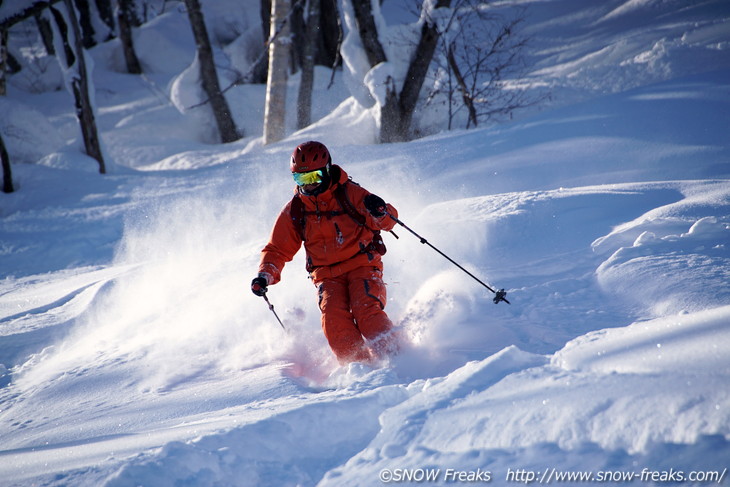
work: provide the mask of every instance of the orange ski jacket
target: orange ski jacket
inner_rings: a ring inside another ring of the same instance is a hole
[[[392,229],[396,222],[387,215],[377,218],[371,215],[364,205],[364,199],[370,193],[356,183],[350,181],[346,172],[336,165],[332,165],[330,171],[333,183],[319,195],[305,195],[296,188],[297,194],[304,206],[304,229],[300,228],[300,218],[292,214],[292,200],[287,203],[280,213],[273,227],[268,243],[262,251],[258,272],[269,275],[269,285],[279,282],[284,265],[291,260],[304,243],[308,271],[315,283],[330,277],[336,277],[356,268],[367,265],[382,269],[381,255],[374,251],[371,245],[376,231],[386,231]],[[344,185],[346,198],[364,218],[364,225],[357,222],[341,205],[335,196],[335,191],[339,185]],[[387,212],[397,218],[397,210],[387,203]]]

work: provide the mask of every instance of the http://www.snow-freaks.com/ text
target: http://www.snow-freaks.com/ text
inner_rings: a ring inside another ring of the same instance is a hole
[[[417,483],[469,484],[490,483],[498,479],[503,482],[529,485],[533,483],[543,484],[560,483],[631,483],[636,482],[655,483],[667,483],[690,482],[696,484],[722,484],[727,474],[727,468],[720,470],[696,470],[688,471],[671,469],[667,470],[654,470],[646,467],[641,470],[568,471],[552,468],[537,470],[508,468],[506,473],[497,477],[493,471],[482,469],[462,470],[450,468],[384,468],[379,473],[379,480],[384,484]]]

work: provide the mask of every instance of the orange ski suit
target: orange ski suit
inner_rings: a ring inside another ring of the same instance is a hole
[[[396,222],[386,215],[378,218],[371,215],[364,205],[364,198],[371,193],[350,180],[339,166],[331,165],[332,185],[318,195],[306,195],[296,189],[304,207],[304,215],[292,215],[292,199],[281,211],[273,227],[269,241],[262,251],[259,272],[266,275],[269,285],[279,282],[284,265],[291,260],[304,243],[308,272],[318,290],[322,328],[331,348],[341,363],[356,361],[368,362],[386,355],[394,345],[391,322],[384,310],[386,303],[386,291],[382,276],[383,266],[380,254],[371,247],[375,230],[391,230]],[[347,199],[364,218],[364,225],[359,223],[343,209],[334,192],[338,185],[344,185]],[[397,218],[396,209],[388,204],[386,211]]]

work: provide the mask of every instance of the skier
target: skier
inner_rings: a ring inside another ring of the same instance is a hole
[[[396,351],[397,345],[392,323],[385,312],[386,294],[381,256],[386,251],[379,233],[393,228],[397,214],[395,208],[352,181],[341,167],[334,165],[327,147],[320,142],[308,141],[297,146],[291,156],[291,173],[297,185],[294,196],[281,211],[273,227],[268,244],[263,248],[257,277],[251,283],[252,293],[264,297],[268,286],[279,282],[284,265],[292,259],[303,243],[306,253],[306,268],[318,291],[322,328],[329,345],[341,364],[352,362],[374,363]]]

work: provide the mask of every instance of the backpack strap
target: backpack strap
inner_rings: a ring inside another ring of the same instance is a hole
[[[351,178],[345,183],[340,185],[335,189],[334,194],[342,209],[360,226],[364,226],[367,218],[356,209],[347,196],[346,191],[346,185],[351,183],[358,185]],[[385,254],[387,250],[383,241],[380,230],[371,230],[373,233],[373,239],[371,243],[361,248],[361,252],[370,254],[372,250],[381,255]]]
[[[305,240],[304,232],[306,223],[305,216],[305,209],[304,204],[298,194],[295,194],[292,199],[290,209],[290,215],[293,222],[295,228],[299,234],[302,241],[306,241]]]
[[[290,209],[290,215],[296,229],[299,234],[302,241],[305,241],[304,231],[306,226],[306,216],[310,214],[317,214],[313,212],[306,211],[304,204],[297,192],[292,199]],[[356,210],[354,206],[347,197],[345,185],[351,182],[357,185],[349,179],[346,183],[338,185],[334,192],[335,198],[343,210],[359,225],[364,225],[366,220],[364,216]],[[338,212],[331,212],[328,216],[335,216],[342,213]]]
[[[347,196],[346,191],[346,185],[351,183],[354,184],[358,184],[350,179],[343,184],[340,184],[334,191],[334,195],[343,210],[357,223],[361,226],[365,225],[366,218],[356,209]]]

